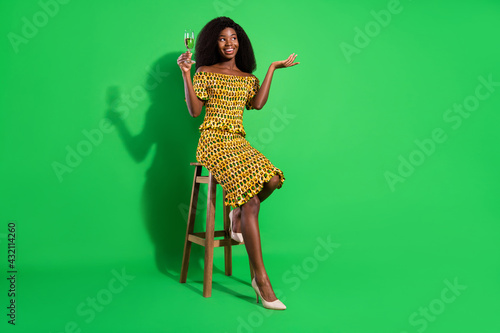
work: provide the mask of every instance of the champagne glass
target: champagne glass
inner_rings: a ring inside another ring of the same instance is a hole
[[[184,41],[185,45],[189,52],[191,52],[191,50],[194,46],[194,31],[189,29],[186,29],[184,35]],[[186,60],[185,62],[188,63],[193,64],[196,62],[192,60]]]

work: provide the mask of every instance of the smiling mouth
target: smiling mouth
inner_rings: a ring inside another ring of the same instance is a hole
[[[229,49],[224,49],[224,52],[227,54],[233,54],[234,52],[234,48],[227,48]]]

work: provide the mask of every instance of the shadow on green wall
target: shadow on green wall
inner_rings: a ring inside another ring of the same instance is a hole
[[[192,118],[188,113],[184,98],[184,90],[182,77],[176,61],[180,53],[170,53],[161,57],[152,64],[143,87],[148,93],[150,105],[146,113],[143,127],[139,134],[133,136],[126,125],[122,115],[111,107],[106,115],[115,125],[126,149],[135,162],[140,163],[145,159],[153,146],[154,157],[146,175],[141,204],[144,221],[155,250],[155,260],[158,271],[177,280],[180,273],[187,219],[186,207],[190,204],[193,169],[188,163],[196,161],[195,154],[199,136],[198,128],[204,117]],[[190,272],[201,269],[199,260],[203,253],[202,248],[194,246],[191,251]],[[118,89],[111,86],[108,90],[108,100],[118,99]]]

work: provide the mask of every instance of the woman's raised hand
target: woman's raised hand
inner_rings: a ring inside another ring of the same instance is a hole
[[[178,57],[177,62],[182,72],[186,73],[190,73],[192,63],[188,63],[184,61],[189,60],[191,60],[192,54],[191,52],[187,51],[184,53],[183,53]]]
[[[294,62],[294,61],[297,56],[295,53],[292,53],[286,60],[273,62],[272,64],[276,69],[279,68],[284,68],[294,66],[300,63],[298,62]]]

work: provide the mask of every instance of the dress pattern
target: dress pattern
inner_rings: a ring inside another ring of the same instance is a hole
[[[199,129],[201,133],[196,153],[196,159],[211,172],[227,193],[224,203],[226,206],[237,207],[241,206],[258,193],[263,187],[265,182],[269,181],[274,175],[279,175],[280,179],[278,189],[282,187],[285,178],[282,171],[276,167],[260,152],[251,146],[245,138],[246,134],[243,125],[243,111],[252,109],[251,101],[261,86],[256,76],[239,76],[208,72],[197,72],[193,79],[193,88],[198,98],[205,101],[205,118]]]

